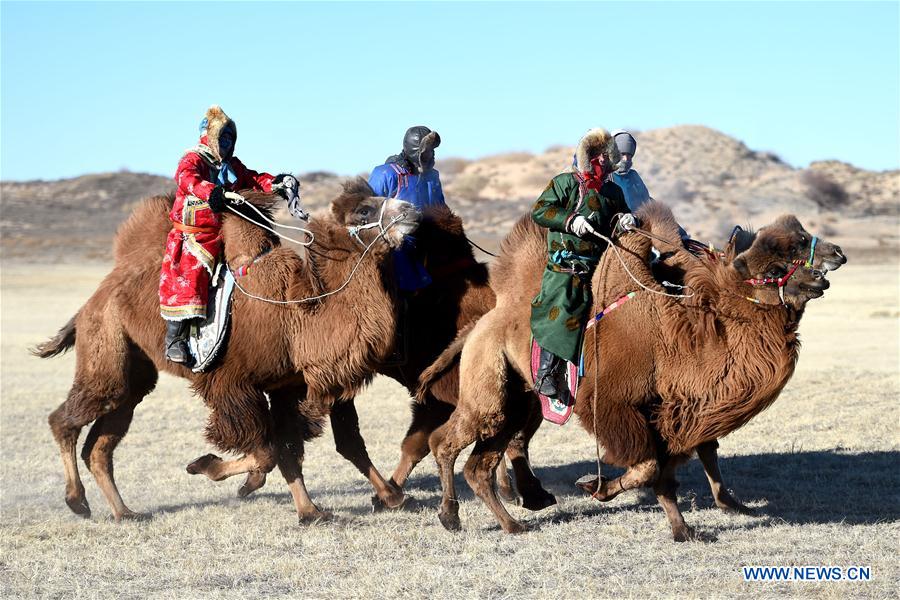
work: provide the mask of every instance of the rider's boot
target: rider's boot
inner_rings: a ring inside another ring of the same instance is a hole
[[[535,390],[539,393],[549,398],[556,399],[559,397],[559,387],[561,370],[565,365],[564,361],[553,353],[541,347],[538,371],[536,377]]]
[[[192,360],[187,343],[188,334],[190,325],[190,320],[184,320],[178,321],[166,320],[165,354],[167,360],[176,363],[188,365]]]

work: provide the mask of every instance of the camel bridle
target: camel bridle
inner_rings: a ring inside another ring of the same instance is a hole
[[[370,223],[365,221],[360,225],[351,226],[347,227],[349,233],[352,238],[358,242],[361,246],[366,247],[366,243],[360,237],[359,232],[365,230],[375,228],[379,228],[379,235],[375,238],[386,236],[389,229],[399,222],[404,220],[408,215],[407,211],[402,211],[396,216],[385,226],[384,223],[385,210],[389,199],[385,199],[382,203],[378,220]]]
[[[813,267],[815,254],[818,238],[814,235],[811,240],[810,253],[806,260],[794,260],[791,267],[783,277],[753,278],[747,279],[743,281],[751,286],[758,287],[773,284],[777,285],[780,301],[779,305],[785,305],[784,289],[791,278],[801,266],[807,270],[814,271]],[[746,299],[757,304],[764,304],[756,298],[747,297]]]

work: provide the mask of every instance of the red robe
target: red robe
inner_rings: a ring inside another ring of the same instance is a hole
[[[168,235],[161,271],[159,293],[161,315],[168,320],[182,320],[197,317],[205,317],[210,279],[221,249],[221,216],[210,209],[208,201],[215,184],[218,169],[197,152],[189,151],[180,159],[175,176],[177,187],[174,205],[169,217],[176,225]],[[255,189],[269,194],[274,177],[267,173],[259,173],[244,166],[238,158],[233,157],[228,161],[237,178],[235,183],[224,187],[228,191]],[[204,135],[199,142],[205,146],[208,140]],[[176,228],[179,224],[191,229],[187,231]]]

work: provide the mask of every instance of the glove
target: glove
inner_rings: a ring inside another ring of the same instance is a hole
[[[288,195],[299,196],[299,182],[292,174],[280,174],[274,178],[272,185],[272,191],[276,192],[286,199],[290,199]]]
[[[280,194],[286,200],[289,211],[295,218],[303,220],[308,220],[308,215],[303,209],[300,203],[299,181],[292,174],[279,174],[273,181],[272,190]]]
[[[629,231],[638,227],[640,223],[636,217],[631,213],[624,213],[620,218],[618,224],[620,228],[624,231]]]
[[[298,219],[303,220],[308,220],[309,216],[307,212],[303,210],[300,204],[300,200],[299,196],[296,196],[288,201],[288,208],[291,215]]]
[[[589,221],[584,216],[578,215],[569,224],[568,228],[570,232],[580,238],[584,238],[589,235],[595,235],[596,231]]]
[[[227,202],[223,186],[217,184],[210,194],[208,201],[209,206],[214,213],[224,213]]]

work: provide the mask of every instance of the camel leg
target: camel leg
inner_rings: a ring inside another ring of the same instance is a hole
[[[454,469],[456,460],[461,451],[475,441],[474,427],[468,426],[462,414],[457,410],[447,422],[436,430],[429,439],[430,447],[436,461],[442,488],[442,498],[438,516],[441,523],[448,531],[455,531],[461,529],[458,500],[456,495],[454,479]]]
[[[495,471],[495,479],[499,496],[506,502],[521,505],[522,499],[518,492],[513,487],[513,483],[509,473],[506,455],[502,455],[500,459],[499,463]]]
[[[412,408],[412,420],[401,446],[401,458],[389,482],[398,488],[403,489],[410,474],[417,464],[430,453],[429,438],[436,429],[446,423],[455,408],[451,405],[440,401],[429,394],[424,403],[413,403]]]
[[[338,453],[353,464],[369,481],[374,488],[375,494],[372,498],[373,510],[401,508],[407,500],[402,490],[390,482],[385,481],[381,474],[373,465],[365,447],[365,443],[360,433],[358,416],[353,399],[352,400],[335,402],[331,409],[330,418],[334,440]]]
[[[72,511],[84,517],[90,517],[91,511],[85,496],[85,490],[79,473],[76,456],[76,445],[81,430],[87,425],[114,410],[122,403],[125,388],[124,381],[112,379],[103,382],[102,386],[91,383],[84,383],[85,379],[79,372],[66,400],[49,415],[48,422],[60,448],[66,483],[65,501]]]
[[[192,461],[185,469],[191,474],[202,474],[214,481],[220,481],[233,476],[250,472],[269,473],[275,466],[278,454],[273,441],[272,417],[269,412],[267,399],[262,391],[253,389],[216,390],[216,396],[210,396],[205,399],[211,410],[206,432],[208,440],[224,451],[244,451],[244,456],[234,460],[224,460],[213,454],[207,454]]]
[[[214,481],[221,481],[230,477],[246,473],[252,474],[260,471],[260,461],[251,452],[239,458],[232,460],[224,460],[213,454],[209,454],[199,457],[187,465],[186,471],[191,474],[202,474]]]
[[[670,459],[663,466],[654,488],[658,500],[665,512],[672,529],[674,539],[677,543],[694,539],[694,530],[686,524],[677,504],[677,496],[676,492],[679,484],[675,477],[675,471],[677,467],[677,462]]]
[[[704,443],[697,447],[696,451],[705,471],[716,506],[727,512],[735,512],[743,514],[752,514],[752,510],[734,498],[725,487],[719,467],[717,454],[718,442],[714,441]]]
[[[158,378],[158,373],[152,362],[137,348],[131,346],[128,367],[128,395],[124,402],[112,411],[96,420],[89,433],[82,449],[82,458],[90,471],[105,497],[117,522],[127,519],[140,519],[146,516],[132,511],[124,504],[114,479],[113,470],[113,452],[128,431],[137,405],[154,389]]]
[[[113,474],[113,451],[128,431],[137,402],[130,402],[119,407],[110,413],[101,417],[93,424],[82,449],[82,458],[104,495],[117,522],[127,519],[137,519],[146,516],[134,512],[125,505],[118,490]]]
[[[522,499],[522,507],[534,511],[541,510],[557,503],[555,496],[546,490],[532,470],[529,455],[529,444],[542,422],[543,418],[540,410],[540,406],[531,392],[524,392],[520,398],[513,397],[509,402],[511,406],[520,402],[529,407],[525,427],[513,437],[506,450],[506,454],[512,465],[518,492]],[[502,496],[504,491],[502,487],[500,491]]]
[[[85,495],[85,489],[79,473],[76,456],[76,445],[81,430],[90,420],[73,421],[66,417],[68,399],[49,415],[48,422],[59,446],[64,469],[65,483],[65,502],[73,512],[86,518],[90,517],[91,511]]]
[[[623,492],[640,487],[649,487],[655,485],[658,480],[659,474],[658,461],[654,458],[629,467],[624,474],[614,480],[602,479],[599,483],[596,477],[585,480],[579,480],[576,485],[597,500],[603,502],[609,501],[616,497]]]
[[[274,423],[275,436],[278,443],[278,454],[277,465],[288,486],[301,524],[331,518],[331,513],[320,509],[312,500],[305,485],[302,469],[305,441],[318,434],[312,432],[312,427],[298,409],[297,399],[303,397],[302,390],[280,390],[270,394],[272,416]]]
[[[498,434],[487,439],[477,441],[464,468],[464,473],[466,480],[477,496],[482,499],[488,507],[494,514],[504,531],[508,533],[521,533],[528,530],[526,526],[512,517],[498,497],[494,479],[494,473],[503,456],[503,452],[516,430],[503,423]]]

